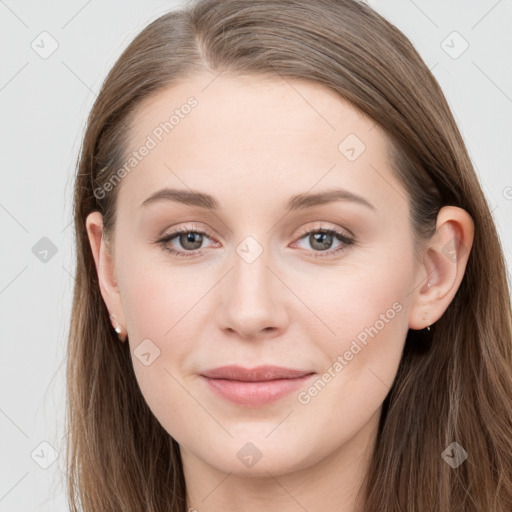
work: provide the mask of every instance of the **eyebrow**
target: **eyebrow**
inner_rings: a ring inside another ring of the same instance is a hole
[[[304,209],[329,203],[340,200],[347,201],[362,205],[374,211],[377,209],[363,197],[342,188],[334,188],[316,193],[303,193],[293,196],[289,201],[286,207],[287,212]],[[164,188],[154,193],[143,202],[140,206],[146,206],[157,202],[166,201],[171,201],[212,210],[219,210],[220,206],[218,201],[211,195],[197,191],[180,189]]]

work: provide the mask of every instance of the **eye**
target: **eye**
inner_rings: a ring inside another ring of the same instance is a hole
[[[338,230],[333,228],[329,228],[319,227],[320,228],[303,231],[299,240],[305,240],[313,249],[314,257],[327,257],[345,250],[356,241],[353,238]],[[337,240],[340,244],[334,249],[331,248]]]
[[[184,226],[154,241],[164,250],[174,255],[187,257],[196,255],[201,251],[201,247],[205,239],[212,239],[206,231],[197,229],[193,226]],[[301,233],[300,241],[305,239],[313,249],[312,253],[316,257],[327,257],[345,250],[351,245],[355,243],[355,239],[348,235],[334,228],[325,228],[321,226],[319,228],[306,230]],[[176,246],[171,244],[175,238],[183,250],[176,249]],[[337,241],[339,245],[332,249],[333,244]]]
[[[196,229],[193,227],[187,227],[185,226],[174,231],[155,241],[158,244],[162,247],[162,249],[174,255],[187,257],[196,255],[198,253],[205,238],[210,238],[208,234],[205,231]],[[184,250],[177,250],[174,245],[169,245],[172,240],[177,239],[177,241]]]

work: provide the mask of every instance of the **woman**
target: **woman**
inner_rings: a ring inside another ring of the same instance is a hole
[[[407,38],[365,3],[354,0],[290,1],[202,0],[156,19],[137,36],[110,71],[90,115],[79,162],[75,191],[77,272],[68,355],[69,439],[69,493],[72,510],[133,511],[301,510],[346,511],[508,511],[512,509],[512,321],[505,265],[496,229],[461,136],[439,85]]]

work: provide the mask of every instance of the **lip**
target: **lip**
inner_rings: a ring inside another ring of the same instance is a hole
[[[238,405],[253,406],[261,406],[278,400],[304,385],[315,373],[308,370],[301,370],[267,365],[249,369],[233,365],[216,368],[202,372],[200,376],[214,393]]]

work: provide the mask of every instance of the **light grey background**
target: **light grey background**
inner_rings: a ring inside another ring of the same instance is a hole
[[[81,0],[48,2],[0,0],[0,49],[1,161],[0,218],[2,227],[0,293],[1,312],[0,443],[0,512],[68,511],[64,491],[64,470],[65,354],[73,285],[74,261],[71,216],[73,176],[86,118],[106,73],[129,42],[148,23],[180,3],[161,0]],[[500,232],[510,274],[512,267],[512,231],[509,226],[512,210],[512,0],[370,0],[370,4],[401,29],[411,39],[443,88],[470,152]],[[32,248],[45,236],[52,242],[57,252],[43,263]],[[40,53],[50,50],[53,38],[59,47],[45,59]],[[47,469],[43,468],[52,462],[53,449],[58,457]],[[51,36],[40,36],[46,30]]]

